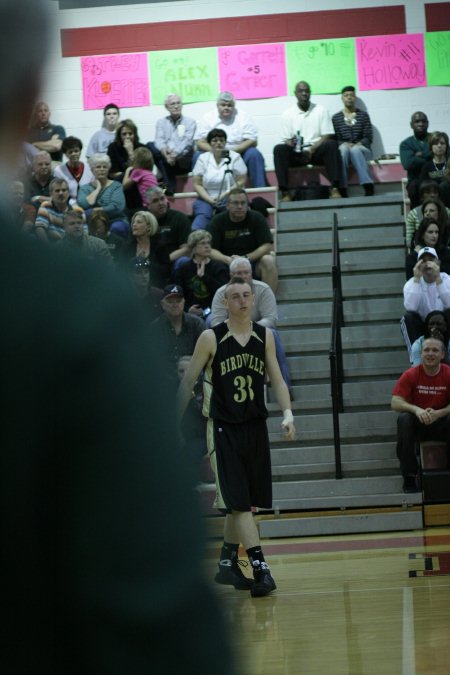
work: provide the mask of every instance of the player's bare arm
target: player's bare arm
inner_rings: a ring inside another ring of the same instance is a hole
[[[177,419],[179,423],[184,413],[190,399],[193,388],[201,372],[206,365],[211,362],[215,354],[216,348],[216,339],[213,331],[209,329],[202,333],[197,341],[191,361],[178,389],[176,401]]]
[[[283,420],[281,424],[287,440],[293,440],[295,436],[295,431],[294,419],[292,413],[289,392],[288,388],[282,377],[281,372],[276,357],[274,338],[271,330],[266,327],[266,367],[276,399],[283,413]]]

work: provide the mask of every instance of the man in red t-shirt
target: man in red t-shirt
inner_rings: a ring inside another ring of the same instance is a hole
[[[417,479],[418,467],[415,451],[415,441],[430,440],[446,441],[450,448],[450,366],[441,363],[445,350],[443,343],[437,338],[429,338],[424,340],[422,348],[422,364],[406,370],[394,386],[391,404],[391,408],[400,414],[397,421],[397,453],[404,479],[403,488],[404,492],[416,492],[421,489]]]

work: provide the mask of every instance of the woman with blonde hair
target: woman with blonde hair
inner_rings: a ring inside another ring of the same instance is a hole
[[[175,283],[183,288],[186,303],[185,306],[188,312],[206,319],[210,312],[213,297],[217,289],[229,281],[229,267],[220,261],[211,260],[211,234],[205,230],[199,229],[190,233],[187,242],[190,258],[176,269],[173,276]]]
[[[158,223],[154,215],[147,211],[136,211],[132,217],[131,222],[131,236],[124,248],[124,256],[127,262],[133,258],[138,258],[144,261],[148,261],[150,265],[150,273],[151,285],[162,288],[171,281],[167,277],[166,270],[169,262],[167,254],[163,251],[152,249],[151,243],[151,239],[156,233],[158,229]]]

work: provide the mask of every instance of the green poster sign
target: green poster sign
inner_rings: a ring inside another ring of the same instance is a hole
[[[162,51],[153,52],[149,53],[151,93],[151,104],[163,104],[168,93],[176,93],[181,96],[184,103],[189,103],[216,100],[218,92],[218,65],[217,48],[208,48]]]
[[[294,92],[295,84],[302,79],[310,84],[313,94],[330,94],[339,93],[344,86],[350,85],[357,86],[355,59],[355,43],[354,38],[338,38],[336,39],[329,39],[286,43],[286,54],[288,77],[288,88],[290,93]]]
[[[441,32],[435,32],[425,33],[425,54],[427,77],[427,86],[450,85],[450,31],[443,31]]]

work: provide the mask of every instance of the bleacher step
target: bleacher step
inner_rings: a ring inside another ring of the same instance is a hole
[[[423,528],[423,518],[421,509],[410,508],[404,511],[399,511],[391,513],[377,513],[353,514],[349,513],[341,515],[313,517],[275,519],[263,519],[259,521],[259,528],[260,536],[265,538],[322,535],[397,531],[419,529]]]

